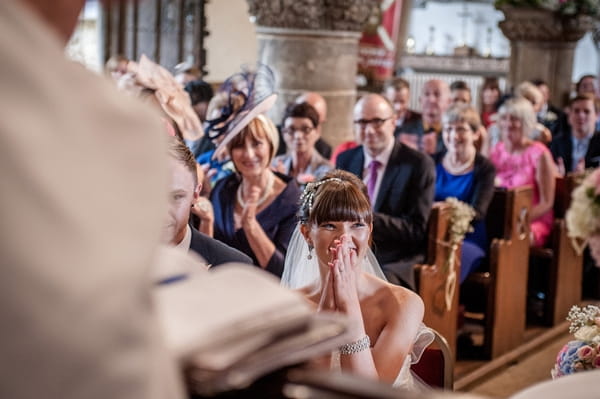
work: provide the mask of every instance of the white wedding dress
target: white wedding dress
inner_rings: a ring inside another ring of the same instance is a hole
[[[281,282],[282,285],[292,289],[299,289],[314,284],[320,277],[317,258],[313,255],[309,257],[309,252],[307,244],[300,232],[298,225],[293,234],[286,255]],[[419,362],[424,350],[434,341],[434,332],[422,323],[413,342],[412,349],[406,357],[397,377],[393,383],[394,387],[418,392],[431,389],[417,377],[411,370],[411,365]],[[387,281],[372,251],[368,251],[362,270],[383,280]],[[332,357],[331,366],[332,370],[341,370],[339,353],[335,351]]]

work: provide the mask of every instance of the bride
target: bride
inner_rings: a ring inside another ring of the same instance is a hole
[[[353,333],[352,340],[339,348],[338,352],[324,360],[326,366],[386,382],[403,388],[414,389],[419,388],[410,372],[410,364],[417,362],[423,350],[433,339],[433,333],[421,324],[425,308],[419,296],[405,288],[387,283],[369,247],[373,225],[373,213],[363,182],[353,174],[335,169],[316,182],[308,184],[301,198],[299,225],[288,248],[282,280],[283,285],[300,290],[318,311],[342,312],[350,319]]]

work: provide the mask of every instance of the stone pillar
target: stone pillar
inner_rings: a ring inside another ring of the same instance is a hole
[[[283,7],[280,0],[247,0],[249,5],[249,13],[257,26],[257,33],[259,48],[258,60],[272,68],[276,77],[276,89],[279,95],[277,102],[270,115],[276,123],[280,122],[286,105],[304,91],[316,91],[325,98],[328,108],[327,120],[322,129],[323,138],[334,147],[344,141],[354,139],[352,121],[352,111],[356,98],[356,87],[355,80],[357,69],[358,44],[363,26],[374,8],[379,6],[379,0],[331,0],[323,4],[310,0],[295,0],[293,6]]]
[[[501,11],[505,14],[505,20],[500,22],[499,26],[503,33],[511,42],[511,51],[509,77],[509,84],[514,86],[525,80],[539,78],[547,81],[551,91],[551,102],[558,105],[565,104],[571,89],[574,53],[577,41],[581,39],[585,33],[593,28],[593,20],[590,16],[582,15],[568,17],[559,15],[548,10],[531,8],[501,7]]]

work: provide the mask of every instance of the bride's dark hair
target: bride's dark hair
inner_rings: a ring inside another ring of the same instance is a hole
[[[353,174],[342,170],[332,170],[316,182],[308,184],[301,198],[299,217],[302,223],[318,224],[322,222],[333,221],[361,221],[370,224],[373,219],[373,214],[366,188],[363,182]]]

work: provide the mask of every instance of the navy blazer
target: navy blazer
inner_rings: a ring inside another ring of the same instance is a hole
[[[253,265],[252,259],[244,253],[200,232],[191,226],[191,235],[190,250],[195,252],[204,258],[209,265],[216,266],[226,263],[231,262],[245,263],[246,264]]]
[[[382,265],[410,258],[424,252],[428,219],[433,201],[435,186],[435,168],[431,157],[414,150],[396,140],[384,173],[374,207],[373,235],[374,251],[378,260]],[[364,151],[362,146],[345,151],[337,157],[336,167],[353,173],[362,179],[364,166]]]
[[[568,133],[564,133],[553,139],[550,145],[551,152],[555,161],[558,162],[558,158],[562,158],[564,163],[565,169],[567,173],[572,172],[572,152],[573,148],[570,130]],[[600,166],[600,131],[596,131],[593,135],[590,140],[588,148],[584,160],[586,169]]]

